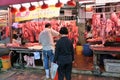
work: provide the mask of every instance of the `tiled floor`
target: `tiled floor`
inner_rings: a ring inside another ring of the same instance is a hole
[[[10,70],[10,71],[3,73],[5,74],[1,73],[0,74],[0,80],[44,80],[45,75],[44,70],[38,69],[13,69],[15,70]],[[73,68],[75,68],[79,70],[93,70],[93,57],[87,57],[83,55],[80,53],[78,54],[76,54],[75,57],[75,63],[73,64]],[[120,78],[110,77],[103,77],[91,75],[76,74],[72,74],[72,80],[120,80]]]
[[[45,75],[44,77],[45,74],[44,71],[38,70],[40,71],[36,70],[38,71],[32,70],[34,71],[29,70],[26,70],[22,71],[18,71],[13,75],[6,79],[4,80],[44,80]],[[93,76],[87,75],[73,74],[72,75],[72,80],[120,80],[120,78],[106,77]],[[0,78],[0,80],[1,80],[1,79]]]
[[[91,56],[85,56],[81,53],[77,54],[75,54],[75,64],[74,62],[73,67],[81,70],[93,70],[93,57]]]

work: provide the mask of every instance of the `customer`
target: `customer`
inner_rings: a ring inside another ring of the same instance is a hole
[[[49,61],[52,62],[53,62],[54,56],[53,52],[54,48],[54,43],[53,36],[59,36],[59,32],[56,31],[51,28],[51,24],[50,23],[46,23],[48,24],[45,24],[45,28],[39,35],[39,43],[41,43],[43,47],[43,64],[45,69],[46,75],[46,79],[49,79],[50,77],[50,73],[49,68],[50,70],[49,65],[50,64]]]
[[[92,32],[91,27],[88,21],[86,24],[85,37],[85,39],[86,41],[92,38]]]
[[[19,43],[17,39],[19,37],[15,34],[14,34],[12,39],[12,43]]]
[[[57,41],[55,49],[55,55],[54,62],[58,64],[58,80],[64,80],[64,76],[66,79],[67,80],[71,80],[71,76],[72,66],[72,62],[74,62],[74,50],[73,45],[70,39],[68,39],[68,29],[66,27],[62,27],[60,30],[61,38]]]

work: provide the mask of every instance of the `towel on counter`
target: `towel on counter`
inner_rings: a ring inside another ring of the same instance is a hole
[[[40,52],[34,52],[34,59],[40,59]]]

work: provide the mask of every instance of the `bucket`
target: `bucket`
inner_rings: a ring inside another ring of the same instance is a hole
[[[2,68],[5,70],[9,69],[10,67],[11,69],[11,64],[10,57],[8,56],[2,56],[1,61],[2,59]]]
[[[77,55],[81,55],[83,50],[83,47],[81,46],[76,46],[76,53]]]
[[[91,49],[90,50],[90,45],[88,44],[84,44],[83,47],[83,55],[88,56],[92,56],[93,53]]]

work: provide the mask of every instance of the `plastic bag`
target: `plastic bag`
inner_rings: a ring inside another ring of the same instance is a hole
[[[56,72],[56,76],[55,74],[54,80],[58,80],[58,72]]]
[[[34,52],[34,58],[35,60],[40,59],[40,53],[38,52]]]
[[[58,65],[55,63],[51,63],[51,77],[53,80],[55,76],[58,68]]]

